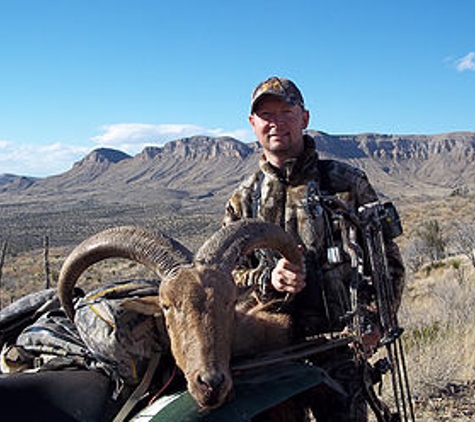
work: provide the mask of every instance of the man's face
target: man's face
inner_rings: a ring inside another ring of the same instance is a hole
[[[265,153],[285,159],[296,157],[303,151],[303,144],[302,131],[307,127],[309,120],[309,113],[300,106],[288,104],[277,97],[269,95],[260,100],[255,109],[253,114],[249,115],[249,120],[258,140],[262,146]]]

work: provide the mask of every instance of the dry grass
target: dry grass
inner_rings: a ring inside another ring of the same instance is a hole
[[[400,323],[405,329],[403,340],[416,420],[422,422],[445,421],[455,420],[461,422],[474,420],[475,412],[475,332],[475,270],[468,261],[462,258],[456,258],[463,261],[464,277],[460,278],[460,267],[454,268],[451,258],[431,269],[427,267],[415,274],[410,274],[399,316]],[[389,403],[392,399],[391,379],[386,374],[383,384],[383,399]],[[370,421],[376,421],[373,416]]]
[[[413,275],[409,280],[400,316],[401,323],[405,328],[406,355],[416,407],[420,420],[471,420],[475,415],[475,405],[473,384],[475,380],[475,316],[475,271],[468,261],[460,257],[456,257],[463,262],[461,267],[453,265],[453,258],[449,258],[434,269],[425,268]],[[472,410],[463,408],[463,402],[469,400]]]
[[[7,306],[8,304],[29,293],[43,289],[46,283],[44,273],[42,251],[34,251],[29,253],[21,254],[9,258],[3,270],[2,283],[2,307]],[[118,281],[136,278],[156,278],[156,275],[141,265],[124,259],[112,259],[100,262],[91,267],[83,274],[77,285],[88,291],[98,286]],[[54,248],[50,253],[51,287],[55,287],[61,266],[70,250],[69,248]]]

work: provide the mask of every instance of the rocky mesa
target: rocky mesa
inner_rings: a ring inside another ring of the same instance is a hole
[[[155,190],[195,197],[228,195],[236,185],[254,169],[261,152],[258,143],[246,144],[230,137],[215,138],[202,136],[196,136],[173,141],[161,146],[149,146],[133,157],[120,151],[103,148],[92,151],[65,173],[41,179],[7,175],[0,176],[0,203],[18,200],[27,197],[46,197],[50,200],[62,196],[82,196],[103,190],[104,201],[108,200],[108,191],[113,195],[120,191],[121,201],[134,200],[140,191],[144,200],[148,198],[147,192]],[[432,135],[393,135],[370,133],[354,135],[332,135],[315,131],[308,131],[316,139],[317,149],[321,157],[341,160],[363,168],[379,191],[392,197],[444,195],[458,189],[475,190],[475,132],[461,132]]]

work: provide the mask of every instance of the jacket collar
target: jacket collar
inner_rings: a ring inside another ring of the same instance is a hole
[[[309,135],[303,135],[304,143],[304,150],[300,156],[296,158],[290,159],[286,162],[283,170],[277,168],[267,161],[264,155],[261,156],[259,163],[261,170],[265,173],[287,184],[298,184],[311,178],[318,181],[319,177],[318,167],[316,164],[318,160],[318,154],[316,150],[316,144],[314,139]]]

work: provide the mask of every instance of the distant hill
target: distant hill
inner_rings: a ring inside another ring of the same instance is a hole
[[[2,174],[0,177],[0,193],[5,192],[19,192],[30,187],[37,179],[32,177],[20,176],[9,174]]]
[[[50,198],[104,191],[104,201],[110,195],[121,194],[113,200],[127,201],[142,195],[142,201],[156,200],[150,197],[150,192],[158,190],[172,195],[200,197],[221,194],[226,195],[247,175],[254,169],[261,152],[258,143],[246,144],[229,137],[216,138],[200,136],[172,141],[160,147],[148,147],[133,157],[117,150],[101,148],[93,151],[72,166],[70,170],[62,174],[42,179],[36,179],[10,175],[0,176],[0,202],[31,195],[46,196]],[[320,157],[342,160],[364,169],[378,190],[393,197],[420,195],[430,196],[446,194],[452,190],[462,188],[475,189],[475,132],[461,132],[433,135],[391,135],[371,133],[355,135],[331,135],[321,132],[309,131],[315,137]]]
[[[141,224],[182,233],[188,231],[187,240],[202,226],[217,228],[227,199],[234,188],[257,168],[257,162],[262,153],[258,143],[247,144],[229,137],[214,137],[197,136],[176,140],[161,146],[149,146],[133,157],[120,151],[104,148],[92,151],[63,174],[37,179],[11,175],[0,175],[0,239],[10,236],[20,240],[19,250],[38,244],[44,233],[52,234],[60,244],[71,244],[107,226],[122,224]],[[408,199],[419,200],[449,196],[455,192],[475,192],[475,133],[463,132],[432,135],[391,135],[371,133],[354,135],[332,135],[315,131],[308,131],[316,140],[317,149],[321,157],[342,160],[364,169],[373,184],[382,196],[388,196],[397,203]]]
[[[143,203],[169,198],[208,197],[221,194],[225,195],[252,170],[259,155],[256,144],[246,144],[232,138],[224,137],[217,138],[198,136],[170,142],[161,147],[148,147],[134,157],[113,149],[101,149],[95,150],[73,165],[70,170],[62,174],[33,181],[27,189],[21,189],[12,182],[3,186],[3,196],[0,192],[0,204],[4,201],[28,200],[34,197],[36,202],[42,198],[49,200],[79,199],[89,195],[95,196],[99,194],[104,202],[126,202],[138,200]]]
[[[460,132],[432,135],[388,135],[372,133],[353,135],[332,136],[319,132],[312,132],[316,139],[318,149],[323,156],[346,161],[365,170],[370,179],[380,192],[395,198],[421,195],[427,197],[445,195],[452,191],[462,189],[475,190],[475,132]]]

